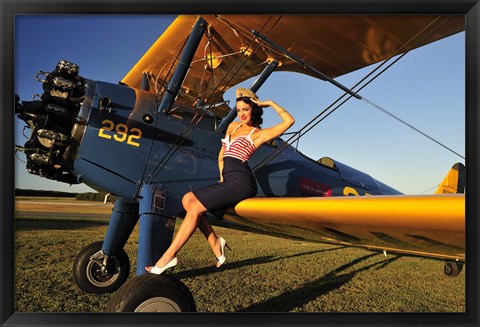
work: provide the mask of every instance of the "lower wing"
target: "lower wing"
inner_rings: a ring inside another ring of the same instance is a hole
[[[227,220],[258,227],[285,235],[300,237],[304,239],[323,242],[332,242],[378,250],[465,262],[465,194],[450,194],[448,195],[430,195],[412,196],[406,195],[388,196],[341,197],[263,198],[253,198],[242,201],[234,208],[235,214],[225,215]]]

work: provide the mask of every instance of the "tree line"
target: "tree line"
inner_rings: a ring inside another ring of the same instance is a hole
[[[76,196],[76,200],[93,201],[104,201],[105,197],[108,193],[102,192],[89,192],[87,193],[78,193]],[[107,200],[108,202],[112,202],[115,201],[116,197],[110,194]]]
[[[101,201],[103,202],[107,193],[105,192],[96,192],[74,193],[57,191],[45,190],[16,189],[15,190],[15,196],[41,197],[50,197],[75,198],[76,200],[91,201]],[[117,198],[112,195],[108,197],[108,202],[112,202]]]

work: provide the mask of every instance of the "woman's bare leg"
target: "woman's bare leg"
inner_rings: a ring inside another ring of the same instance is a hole
[[[191,191],[184,196],[182,200],[183,205],[186,211],[185,217],[171,244],[160,259],[156,262],[156,266],[161,267],[165,266],[169,262],[175,257],[178,252],[184,245],[188,240],[196,229],[198,225],[200,218],[206,211],[206,209],[201,203],[194,195]]]
[[[213,228],[205,214],[202,214],[199,220],[198,227],[203,234],[207,240],[213,251],[216,257],[219,257],[221,254],[220,243],[216,234],[213,229]]]

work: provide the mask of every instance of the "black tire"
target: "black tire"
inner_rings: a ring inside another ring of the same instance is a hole
[[[196,306],[192,295],[189,289],[179,280],[173,276],[169,275],[162,275],[146,274],[127,281],[113,296],[107,307],[107,311],[112,312],[196,312]]]
[[[128,256],[123,249],[118,255],[110,257],[106,273],[101,271],[101,265],[89,258],[102,249],[103,241],[97,241],[83,248],[77,256],[73,265],[73,277],[78,287],[84,292],[97,294],[110,293],[115,291],[123,285],[128,278],[130,270],[130,264]]]
[[[451,277],[455,277],[459,275],[463,268],[463,263],[457,262],[447,261],[444,266],[444,272],[447,276]]]

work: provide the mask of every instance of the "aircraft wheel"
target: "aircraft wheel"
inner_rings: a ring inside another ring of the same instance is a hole
[[[463,268],[463,263],[457,262],[448,261],[445,263],[444,270],[445,274],[450,277],[455,277],[459,275]]]
[[[196,312],[196,306],[192,295],[189,289],[178,279],[170,275],[162,275],[146,274],[127,281],[113,296],[107,307],[107,311],[112,312]]]
[[[73,276],[78,287],[85,292],[97,294],[110,293],[116,291],[128,278],[130,270],[130,264],[128,256],[123,249],[118,255],[109,257],[108,258],[105,265],[105,256],[101,250],[104,241],[97,241],[83,248],[78,255],[73,266]]]

